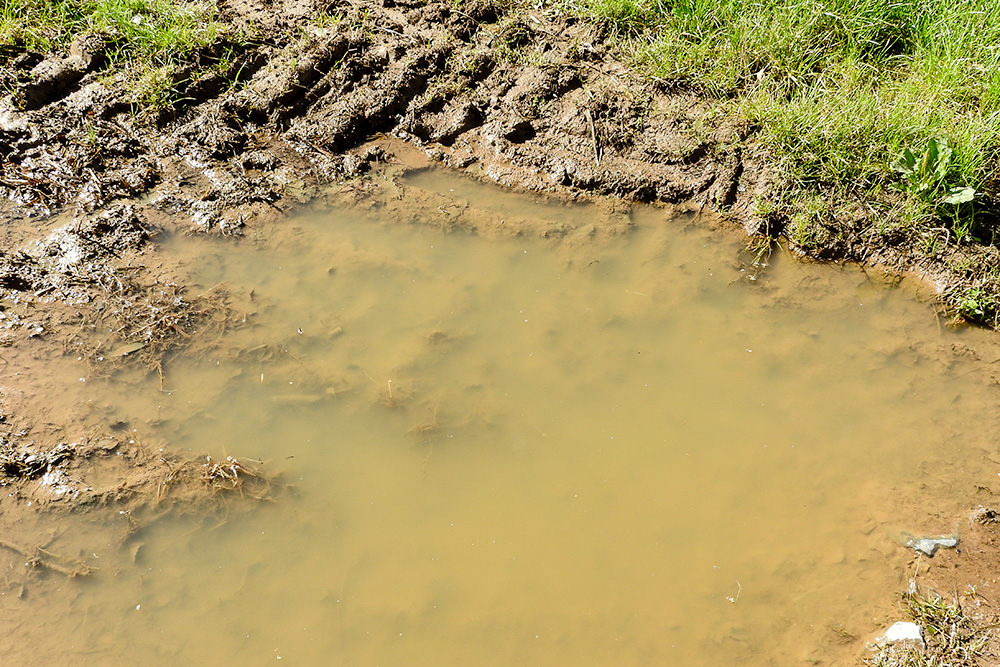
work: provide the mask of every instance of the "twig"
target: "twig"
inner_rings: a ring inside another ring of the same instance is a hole
[[[75,568],[70,568],[53,561],[40,558],[37,554],[42,549],[36,549],[34,553],[30,552],[26,549],[15,544],[0,539],[0,548],[5,548],[27,559],[30,565],[44,567],[52,571],[63,575],[70,578],[74,578],[78,576],[85,576],[91,574],[92,568],[82,563],[78,564]]]
[[[374,25],[373,27],[386,32],[392,34],[408,38],[412,41],[416,41],[416,37],[382,26],[378,25]]]
[[[600,149],[597,138],[595,125],[592,114],[589,108],[584,110],[588,123],[594,152],[595,162],[595,166],[600,166]]]
[[[472,20],[481,26],[481,22],[475,19],[470,15],[466,13],[453,8],[449,8],[449,12],[463,16]]]
[[[742,587],[739,581],[737,579],[738,590],[735,596],[727,596],[726,599],[730,602],[735,604],[738,600],[742,591]]]

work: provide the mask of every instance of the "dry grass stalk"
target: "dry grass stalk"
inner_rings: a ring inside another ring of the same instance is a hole
[[[242,495],[247,492],[251,497],[258,499],[266,498],[270,485],[265,477],[256,469],[231,456],[227,456],[224,461],[216,461],[211,456],[207,456],[199,478],[213,488],[221,490],[236,490]]]
[[[991,629],[974,620],[963,607],[957,595],[949,602],[936,593],[923,594],[913,580],[907,593],[902,594],[902,604],[908,616],[922,628],[926,647],[922,649],[907,645],[884,644],[877,648],[875,655],[865,660],[865,664],[874,667],[978,667],[984,664],[984,653],[991,636]]]

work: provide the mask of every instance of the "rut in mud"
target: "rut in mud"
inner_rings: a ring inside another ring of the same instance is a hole
[[[128,92],[100,67],[101,40],[76,40],[73,50],[87,55],[43,60],[26,53],[7,64],[6,76],[15,79],[22,111],[4,109],[0,147],[7,158],[3,183],[7,195],[28,211],[46,211],[68,205],[85,214],[119,197],[133,196],[158,184],[179,188],[183,194],[161,199],[161,207],[184,208],[205,228],[237,229],[241,218],[225,208],[272,202],[288,192],[287,170],[324,179],[355,175],[366,158],[344,154],[382,132],[408,138],[445,163],[462,168],[478,162],[486,175],[503,184],[540,190],[567,188],[649,202],[701,201],[717,208],[746,202],[765,180],[739,148],[747,129],[719,125],[696,95],[645,82],[608,55],[595,28],[539,12],[503,17],[491,3],[468,4],[461,11],[444,4],[415,2],[383,5],[302,3],[281,13],[263,12],[248,4],[226,3],[223,16],[240,32],[265,38],[215,45],[173,76],[176,102],[147,123],[133,117]],[[195,195],[184,188],[184,180],[209,169],[214,174]]]

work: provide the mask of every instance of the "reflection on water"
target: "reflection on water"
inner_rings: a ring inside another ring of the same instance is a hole
[[[886,620],[908,556],[892,538],[901,529],[942,533],[956,528],[928,521],[930,511],[949,517],[967,504],[970,482],[986,474],[997,389],[987,389],[970,355],[1000,356],[979,332],[941,331],[934,312],[902,291],[871,283],[860,269],[800,265],[780,256],[762,279],[751,282],[736,260],[740,243],[650,208],[633,211],[634,231],[618,236],[588,226],[586,208],[550,208],[553,221],[581,229],[560,239],[514,238],[489,241],[436,226],[402,226],[347,210],[315,210],[291,221],[269,241],[214,246],[177,241],[176,252],[192,252],[191,269],[206,289],[224,281],[234,293],[254,294],[247,324],[206,357],[171,362],[162,394],[158,383],[94,400],[114,412],[151,424],[179,447],[265,459],[295,482],[297,493],[250,515],[207,527],[179,522],[142,533],[124,555],[112,544],[97,555],[119,564],[80,584],[69,598],[18,603],[64,606],[70,620],[37,655],[84,663],[195,664],[536,664],[851,664],[862,638]],[[462,181],[464,205],[513,217],[524,202]],[[424,173],[409,187],[451,192],[456,182]],[[532,203],[519,215],[540,218],[548,209]]]

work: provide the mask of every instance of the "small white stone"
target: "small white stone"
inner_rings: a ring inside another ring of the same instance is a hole
[[[881,643],[910,643],[922,649],[924,648],[924,641],[922,635],[922,628],[918,624],[910,622],[897,622],[890,626],[878,641]]]

